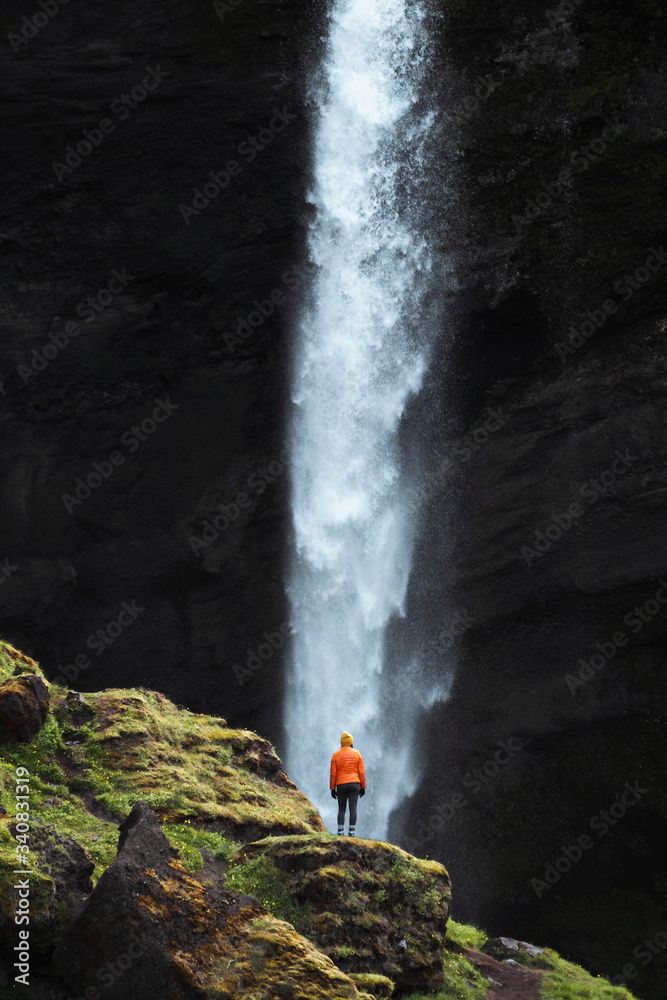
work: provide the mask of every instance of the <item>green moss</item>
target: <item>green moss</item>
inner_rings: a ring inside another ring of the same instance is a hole
[[[633,995],[623,987],[615,987],[600,977],[595,977],[579,966],[562,959],[553,949],[544,949],[553,965],[555,971],[545,973],[542,982],[540,1000],[634,1000]]]
[[[4,763],[13,769],[20,766],[26,767],[31,776],[37,775],[44,781],[51,781],[64,782],[64,775],[62,769],[53,759],[54,755],[62,748],[62,740],[59,727],[53,715],[49,713],[44,725],[31,743],[0,743],[0,763]]]
[[[540,983],[540,1000],[635,1000],[634,996],[623,987],[615,987],[600,977],[594,977],[580,967],[561,958],[555,951],[547,948],[541,960],[547,959],[554,971],[543,973]],[[466,956],[451,950],[445,951],[443,988],[436,994],[411,994],[401,1000],[482,1000],[489,983],[479,974]],[[447,944],[462,950],[480,950],[486,942],[487,934],[474,926],[459,924],[450,919],[447,931]],[[514,960],[529,967],[534,965],[528,954],[519,952]]]
[[[357,953],[353,947],[344,944],[342,945],[338,945],[331,948],[329,953],[334,963],[339,959],[352,958],[357,957]]]
[[[95,863],[93,884],[116,857],[119,824],[137,801],[144,800],[154,809],[188,871],[199,871],[207,859],[226,861],[238,844],[228,834],[244,822],[270,830],[278,826],[311,833],[311,823],[320,824],[319,813],[304,797],[290,789],[266,781],[250,770],[263,757],[270,760],[269,744],[250,731],[228,729],[224,720],[179,709],[160,693],[142,689],[118,689],[82,694],[82,702],[69,696],[66,688],[51,684],[51,710],[43,727],[31,744],[0,744],[0,801],[8,813],[12,815],[15,768],[24,765],[30,773],[31,813],[53,823],[59,832],[71,836],[90,853]],[[0,640],[0,681],[12,675],[16,668],[44,677],[37,663]],[[244,753],[254,758],[246,768]]]
[[[526,948],[524,943],[518,942],[518,949],[506,948],[499,942],[487,943],[484,948],[485,953],[499,961],[503,961],[509,958],[529,969],[551,971],[554,967],[553,961],[547,949],[543,949],[542,952],[534,955]]]
[[[192,825],[191,820],[180,824],[163,824],[161,828],[170,842],[179,852],[179,859],[190,872],[201,870],[204,864],[204,855],[215,860],[229,861],[233,853],[240,845],[236,842],[226,839],[222,834],[208,831]]]
[[[456,922],[450,918],[447,925],[446,942],[449,945],[462,950],[481,950],[488,938],[485,932],[471,925],[461,924]]]
[[[14,912],[17,902],[16,892],[13,888],[16,879],[15,870],[24,867],[23,857],[17,862],[16,846],[17,842],[10,831],[8,819],[0,818],[0,902],[5,912]],[[55,894],[55,884],[48,871],[40,862],[39,855],[30,855],[29,868],[32,872],[30,879],[30,905],[32,914],[45,913]]]
[[[401,1000],[483,1000],[489,985],[488,981],[479,973],[468,959],[457,953],[451,953],[446,951],[444,955],[443,967],[444,975],[443,988],[436,994],[427,995],[414,993]]]
[[[20,673],[32,673],[36,674],[46,681],[42,671],[36,661],[7,643],[0,640],[0,682],[7,679],[17,671]]]
[[[226,872],[225,887],[230,891],[252,895],[275,916],[292,924],[297,931],[309,937],[312,933],[312,918],[313,908],[311,903],[297,904],[292,897],[293,877],[277,868],[264,857],[264,855],[243,864],[233,863]]]
[[[349,978],[354,982],[358,990],[369,993],[378,998],[388,998],[392,996],[395,987],[393,981],[386,976],[369,973],[348,973]]]
[[[405,910],[407,902],[411,900],[414,910],[419,916],[430,918],[443,906],[442,889],[434,884],[433,876],[438,872],[439,866],[434,864],[432,870],[428,867],[433,862],[423,862],[415,865],[415,858],[396,858],[378,882],[382,886],[373,893],[373,903],[387,913],[397,916]]]

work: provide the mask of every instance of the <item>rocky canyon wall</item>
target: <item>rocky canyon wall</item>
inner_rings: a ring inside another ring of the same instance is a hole
[[[665,761],[665,675],[667,538],[664,525],[665,471],[665,134],[664,13],[653,2],[629,6],[585,0],[546,8],[536,4],[447,5],[446,55],[459,70],[453,105],[458,108],[466,230],[459,234],[458,284],[449,299],[456,341],[451,365],[432,369],[431,401],[449,393],[441,412],[420,555],[413,578],[412,611],[427,656],[444,672],[455,672],[451,700],[427,716],[423,746],[425,778],[405,830],[426,852],[448,858],[460,919],[475,916],[494,928],[503,920],[528,939],[553,936],[571,957],[626,980],[640,996],[665,994],[666,958],[645,948],[667,924]]]

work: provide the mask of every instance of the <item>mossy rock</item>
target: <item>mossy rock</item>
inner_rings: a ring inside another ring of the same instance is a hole
[[[44,724],[50,708],[50,696],[48,686],[39,674],[22,672],[17,675],[0,682],[0,741],[27,743],[32,741]]]
[[[24,673],[37,674],[45,681],[47,681],[35,660],[9,644],[0,640],[0,680],[4,680],[13,675],[18,675]]]
[[[4,914],[14,914],[16,907],[16,896],[13,886],[19,876],[15,875],[15,870],[24,866],[18,863],[16,851],[17,843],[14,834],[14,828],[10,817],[0,817],[0,907]],[[56,899],[56,887],[55,882],[46,866],[42,867],[36,859],[31,859],[31,868],[34,872],[30,876],[30,902],[31,918],[38,920],[47,916]]]
[[[385,843],[320,834],[291,837],[272,837],[240,847],[232,857],[226,878],[227,887],[256,895],[275,914],[289,920],[346,973],[370,973],[394,981],[398,991],[438,989],[443,981],[443,958],[451,895],[448,873],[440,863],[415,858],[399,848]]]
[[[544,949],[516,939],[501,937],[487,939],[482,950],[487,954],[501,961],[511,959],[529,968],[548,971],[553,969],[553,963]]]
[[[4,914],[14,914],[18,901],[15,886],[21,877],[15,870],[23,868],[32,872],[27,879],[29,891],[30,941],[33,955],[45,956],[50,953],[63,930],[81,908],[86,897],[93,889],[91,878],[94,867],[93,859],[72,837],[57,832],[54,826],[32,818],[28,840],[30,854],[27,863],[24,855],[17,856],[16,849],[15,826],[8,816],[0,819],[0,908]],[[12,921],[5,921],[0,931],[0,938],[10,950],[17,942],[17,928]]]
[[[219,878],[227,856],[239,842],[254,840],[272,833],[309,833],[325,829],[318,811],[287,777],[271,744],[252,731],[229,728],[224,719],[195,713],[175,705],[159,692],[140,688],[81,693],[52,684],[50,688],[51,709],[42,727],[29,743],[0,739],[0,816],[13,811],[13,791],[16,766],[27,767],[30,777],[32,815],[50,818],[59,833],[71,836],[94,858],[94,883],[114,859],[117,825],[139,800],[147,801],[157,814],[169,839],[180,849],[182,862],[192,871],[205,868]],[[23,682],[28,674],[48,685],[37,662],[0,640],[0,682]]]
[[[391,997],[395,989],[395,985],[393,981],[385,976],[369,973],[348,973],[349,977],[360,991],[364,991],[373,995],[379,1000]]]
[[[272,833],[309,832],[323,829],[322,820],[314,806],[288,779],[272,746],[254,732],[230,729],[223,720],[179,709],[160,693],[143,689],[114,689],[83,695],[84,703],[75,704],[56,694],[53,709],[61,728],[70,737],[58,758],[72,773],[83,767],[86,773],[80,775],[88,784],[77,781],[77,791],[92,791],[98,810],[120,821],[139,798],[147,802],[163,822],[202,824],[235,840],[248,840]],[[66,747],[75,738],[72,750]]]
[[[77,918],[64,932],[53,954],[53,970],[80,995],[101,983],[106,1000],[152,1000],[157,996],[177,996],[182,1000],[246,1000],[253,997],[286,996],[296,1000],[358,1000],[358,991],[351,980],[288,923],[273,916],[250,895],[229,893],[219,884],[208,889],[186,871],[160,829],[154,812],[139,802],[120,828],[118,856],[100,879]]]

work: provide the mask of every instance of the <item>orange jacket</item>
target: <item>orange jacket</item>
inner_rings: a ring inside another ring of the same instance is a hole
[[[337,785],[354,782],[360,782],[361,788],[366,789],[366,783],[363,759],[359,751],[349,746],[343,746],[334,753],[331,760],[330,779],[330,789],[333,790]]]

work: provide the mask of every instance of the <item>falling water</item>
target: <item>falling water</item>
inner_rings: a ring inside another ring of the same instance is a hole
[[[416,773],[412,750],[416,712],[427,693],[419,689],[413,662],[389,679],[386,672],[385,629],[393,616],[402,616],[411,565],[413,507],[405,501],[411,487],[401,469],[397,432],[409,398],[419,390],[427,362],[431,333],[427,300],[434,263],[421,212],[412,209],[424,199],[422,176],[425,144],[435,118],[426,105],[427,41],[423,3],[407,0],[334,0],[329,18],[329,34],[320,83],[316,86],[317,120],[314,138],[312,202],[316,209],[308,241],[314,277],[297,328],[292,389],[291,480],[295,549],[288,584],[294,633],[286,696],[287,765],[291,777],[321,810],[329,828],[335,828],[334,805],[328,797],[328,765],[343,728],[351,731],[365,761],[369,792],[361,804],[358,829],[361,836],[386,837],[389,813],[415,786]]]

